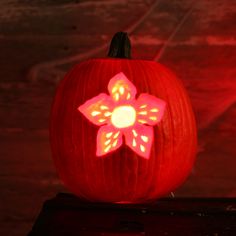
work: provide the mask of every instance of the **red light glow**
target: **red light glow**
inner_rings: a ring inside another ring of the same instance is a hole
[[[144,93],[139,96],[137,100],[135,99],[136,93],[136,88],[127,78],[124,74],[121,72],[112,77],[108,85],[108,89],[110,96],[104,93],[102,93],[95,97],[87,101],[82,105],[78,107],[78,110],[90,121],[94,124],[100,126],[97,136],[97,149],[96,156],[102,156],[116,150],[122,145],[122,137],[124,134],[126,145],[139,155],[147,159],[149,158],[150,153],[153,140],[153,126],[160,122],[163,116],[165,107],[165,102],[157,97]]]

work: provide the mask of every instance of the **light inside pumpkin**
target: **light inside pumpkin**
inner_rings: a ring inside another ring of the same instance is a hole
[[[136,113],[135,109],[131,106],[117,106],[113,111],[111,117],[111,123],[117,128],[125,128],[131,126],[135,123],[136,117]]]
[[[101,126],[97,135],[97,156],[102,156],[119,148],[123,142],[122,136],[125,137],[124,141],[135,153],[147,159],[149,158],[150,153],[153,140],[153,126],[157,124],[162,118],[165,107],[165,102],[162,100],[152,95],[145,93],[140,94],[137,100],[135,97],[137,92],[134,84],[130,82],[124,73],[120,72],[110,79],[108,86],[108,89],[110,96],[104,93],[98,95],[87,101],[82,105],[77,108],[85,115],[85,117],[96,125]]]

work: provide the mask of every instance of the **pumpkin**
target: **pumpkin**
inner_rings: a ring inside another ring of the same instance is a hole
[[[52,155],[60,177],[68,189],[79,197],[90,201],[120,203],[142,203],[152,201],[174,190],[184,181],[191,171],[195,158],[197,139],[195,121],[190,101],[182,84],[171,71],[162,65],[153,61],[130,59],[130,42],[126,33],[119,32],[113,37],[108,58],[91,59],[74,66],[61,82],[58,87],[52,108],[50,130],[50,135]]]

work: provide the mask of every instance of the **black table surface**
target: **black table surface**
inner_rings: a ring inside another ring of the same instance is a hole
[[[82,201],[72,194],[60,193],[54,198],[46,201],[31,231],[27,236],[67,235],[88,236],[152,236],[173,235],[184,236],[193,235],[216,236],[226,235],[229,236],[236,236],[236,198],[163,198],[154,203],[139,205],[127,204],[123,205],[119,205],[104,203],[93,203]]]

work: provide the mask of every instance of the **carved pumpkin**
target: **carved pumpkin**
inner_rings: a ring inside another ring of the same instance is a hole
[[[180,81],[166,68],[162,65],[153,61],[129,59],[129,41],[126,34],[119,33],[113,38],[108,59],[92,59],[76,65],[61,82],[57,91],[52,109],[50,135],[53,158],[60,177],[68,189],[81,198],[91,201],[98,201],[120,203],[136,203],[147,202],[158,198],[172,191],[185,180],[192,168],[195,159],[196,143],[196,129],[194,116],[189,99]]]

